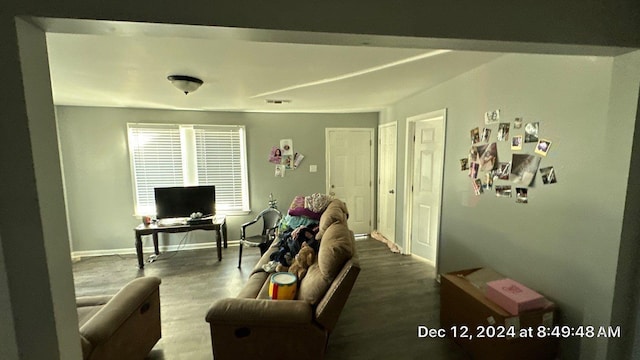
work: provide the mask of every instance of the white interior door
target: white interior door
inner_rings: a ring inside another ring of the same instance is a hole
[[[396,170],[397,148],[397,124],[395,122],[387,124],[380,125],[378,132],[378,222],[377,226],[380,233],[388,239],[395,242],[396,200]]]
[[[327,192],[346,203],[349,211],[349,227],[355,234],[367,234],[371,232],[373,212],[372,206],[373,202],[373,129],[367,128],[335,128],[326,130]]]
[[[444,155],[444,144],[445,112],[441,111],[420,116],[409,119],[408,129],[412,129],[409,139],[412,143],[410,147],[411,167],[409,193],[409,237],[411,253],[421,257],[436,265],[439,237],[440,217]]]

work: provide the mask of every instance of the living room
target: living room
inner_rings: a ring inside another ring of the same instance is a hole
[[[398,121],[399,156],[404,148],[405,119],[416,114],[443,108],[448,108],[447,153],[442,224],[441,272],[476,266],[492,266],[540,290],[557,302],[566,323],[601,325],[622,323],[627,316],[625,291],[633,298],[635,291],[625,290],[629,282],[635,281],[635,267],[628,261],[636,249],[629,243],[636,228],[625,214],[636,206],[632,195],[636,189],[627,181],[635,167],[630,167],[637,98],[637,53],[613,57],[565,56],[510,54],[480,68],[394,105],[380,115],[365,115],[368,126]],[[486,196],[475,198],[465,173],[459,171],[458,158],[465,157],[469,149],[468,130],[477,125],[484,112],[499,107],[506,116],[539,119],[542,131],[554,140],[554,146],[545,161],[552,162],[558,171],[559,183],[546,187],[541,185],[530,192],[530,204],[520,206],[512,201],[500,202]],[[569,354],[605,358],[607,353],[616,350],[615,341],[571,339],[565,345]],[[403,190],[403,162],[399,160],[398,193]],[[78,113],[85,110],[59,108],[60,113]],[[396,216],[399,223],[403,223],[403,212],[399,211]],[[600,164],[606,165],[606,171],[593,169]],[[277,196],[285,202],[291,194]],[[132,234],[125,230],[121,237],[129,238]],[[9,233],[3,233],[3,238],[11,240]],[[5,258],[14,252],[5,249]],[[401,199],[396,209],[404,209]]]

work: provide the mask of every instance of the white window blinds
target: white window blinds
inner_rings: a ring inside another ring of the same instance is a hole
[[[244,187],[247,182],[245,181],[244,140],[242,128],[227,126],[210,126],[204,127],[194,126],[197,163],[197,179],[199,184],[210,184],[216,186],[216,207],[221,210],[242,209],[245,202],[244,197],[239,195],[246,193]]]
[[[245,211],[249,210],[244,130],[243,126],[227,126],[132,124],[128,124],[129,143],[135,194],[135,211],[137,215],[155,214],[154,187],[206,185],[216,185],[216,210],[223,210],[227,213],[235,211]]]

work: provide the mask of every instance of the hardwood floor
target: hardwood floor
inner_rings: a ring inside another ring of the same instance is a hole
[[[417,337],[417,325],[424,325],[431,328],[439,328],[439,287],[435,281],[433,268],[421,261],[408,256],[391,253],[383,243],[370,239],[356,241],[362,269],[336,328],[331,336],[327,351],[326,360],[350,359],[467,359],[464,353],[450,339],[429,339]],[[88,258],[75,263],[73,269],[77,296],[107,294],[112,294],[134,278],[142,276],[157,276],[162,279],[161,298],[162,338],[149,355],[147,359],[168,360],[183,360],[212,359],[209,327],[204,318],[209,305],[216,299],[235,296],[242,287],[259,256],[257,249],[246,249],[243,253],[243,270],[237,269],[238,247],[223,249],[223,260],[218,263],[215,248],[164,253],[155,262],[146,264],[145,270],[138,270],[135,255]]]

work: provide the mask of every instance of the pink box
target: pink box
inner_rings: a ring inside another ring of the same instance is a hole
[[[547,303],[546,299],[540,294],[513,280],[507,278],[504,279],[487,282],[486,297],[494,302],[506,310],[513,315],[517,315],[523,311],[543,308]]]

